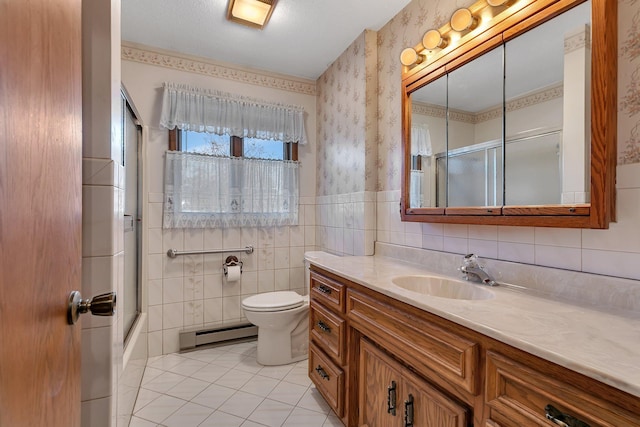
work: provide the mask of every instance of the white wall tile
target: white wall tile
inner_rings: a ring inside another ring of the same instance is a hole
[[[115,254],[117,242],[114,241],[113,231],[115,227],[115,216],[116,206],[114,206],[114,197],[115,191],[114,187],[104,186],[89,186],[83,185],[82,207],[83,211],[82,220],[82,257],[109,256]]]
[[[481,225],[468,225],[468,235],[470,239],[485,240],[498,241],[498,226],[488,225],[485,226]]]
[[[290,282],[289,269],[277,269],[274,271],[275,289],[277,291],[284,291],[290,289]]]
[[[237,228],[225,228],[222,232],[222,236],[223,248],[228,249],[233,249],[241,247],[242,240],[242,236],[241,229]]]
[[[241,296],[230,296],[223,298],[223,321],[225,322],[229,321],[231,322],[239,320],[242,316],[241,307]]]
[[[148,307],[148,328],[149,332],[162,331],[163,311],[163,305],[152,306]]]
[[[176,328],[172,329],[163,329],[163,354],[175,353],[179,351],[179,333],[181,328]]]
[[[443,251],[444,249],[444,237],[441,235],[433,235],[423,234],[422,244],[424,249]]]
[[[183,326],[183,316],[184,312],[183,307],[183,302],[177,303],[163,304],[163,330],[171,328],[178,328]]]
[[[640,272],[637,267],[640,263],[640,253],[635,253],[595,250],[586,249],[582,249],[582,271],[587,272],[640,280]]]
[[[617,223],[611,223],[608,230],[582,230],[582,248],[615,251],[640,253],[640,226],[638,226],[640,199],[640,189],[619,189],[617,192]]]
[[[163,249],[163,234],[161,228],[150,228],[147,233],[148,239],[148,254],[158,254],[167,253]]]
[[[290,248],[288,245],[285,247],[277,247],[274,251],[274,267],[277,269],[289,268],[289,258]]]
[[[184,250],[189,251],[204,250],[204,229],[184,229]]]
[[[112,372],[114,368],[111,357],[104,357],[112,352],[112,327],[99,327],[101,328],[83,329],[81,333],[82,337],[81,368],[81,400],[83,401],[107,397],[112,394]]]
[[[223,282],[222,274],[218,273],[219,274],[210,274],[204,275],[203,287],[204,293],[203,295],[205,299],[222,297],[222,280]]]
[[[252,295],[258,293],[258,273],[255,271],[251,271],[253,272],[247,271],[248,272],[243,271],[242,275],[241,286],[241,295]]]
[[[461,254],[465,254],[469,253],[468,246],[468,240],[464,238],[452,237],[445,236],[443,242],[443,251]]]
[[[177,278],[163,279],[163,303],[166,304],[182,302],[184,301],[184,278],[182,277],[175,277]]]
[[[536,245],[557,246],[576,248],[580,248],[582,243],[582,234],[580,229],[564,229],[554,228],[536,227],[534,233]]]
[[[439,236],[444,236],[444,224],[434,223],[423,223],[421,224],[422,228],[422,234],[424,235]]]
[[[258,292],[262,293],[263,292],[271,292],[275,290],[275,270],[262,270],[258,272]]]
[[[105,397],[105,398],[83,401],[81,404],[81,426],[86,427],[112,427],[111,417],[112,407],[112,397]]]
[[[162,297],[163,299],[163,282],[160,278],[155,280],[148,280],[148,289],[147,296],[148,306],[161,305],[163,302]]]
[[[464,238],[468,238],[468,226],[463,224],[444,224],[443,232],[445,237]]]
[[[203,246],[204,244],[204,249],[208,250],[217,249],[222,249],[223,245],[222,229],[204,229],[204,239]]]
[[[534,245],[530,244],[521,243],[501,242],[498,243],[498,258],[501,260],[533,264],[535,260],[535,252]]]
[[[477,255],[482,258],[487,258],[498,259],[498,242],[494,240],[490,240],[468,239],[468,253],[473,253]]]
[[[163,207],[162,203],[148,203],[148,217],[147,219],[149,228],[162,228]]]
[[[537,265],[580,271],[582,264],[582,253],[580,248],[553,246],[535,245],[535,264]]]
[[[516,227],[507,226],[503,227],[498,227],[498,240],[501,242],[522,243],[533,244],[535,239],[534,238],[534,227]]]
[[[148,344],[148,356],[151,357],[158,356],[163,354],[163,344],[162,346],[163,335],[162,331],[155,331],[147,334]]]
[[[164,259],[166,255],[157,254],[159,255],[150,255],[148,258],[148,267],[147,276],[149,280],[156,279],[162,279],[163,275],[163,265]]]
[[[164,254],[162,257],[163,263],[162,278],[178,278],[183,277],[184,273],[184,258],[182,257],[170,258]]]
[[[217,323],[222,322],[223,318],[222,314],[223,310],[223,302],[222,298],[212,298],[208,299],[205,299],[203,304],[204,310],[204,323]]]

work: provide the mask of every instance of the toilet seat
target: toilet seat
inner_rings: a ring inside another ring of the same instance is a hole
[[[253,311],[266,312],[272,312],[293,309],[302,306],[304,303],[304,298],[296,292],[290,291],[277,291],[259,294],[246,298],[242,302],[243,308]]]

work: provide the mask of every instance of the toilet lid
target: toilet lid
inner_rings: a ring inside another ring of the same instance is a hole
[[[242,304],[244,308],[255,311],[278,311],[296,308],[300,306],[304,303],[303,297],[297,293],[292,291],[277,291],[275,292],[268,292],[255,295],[247,298],[243,300]]]

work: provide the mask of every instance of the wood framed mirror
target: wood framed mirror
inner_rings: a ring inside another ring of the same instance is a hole
[[[455,30],[448,23],[437,31],[445,42],[429,44],[434,30],[427,31],[424,41],[403,53],[402,111],[403,169],[401,216],[403,221],[578,228],[606,228],[615,218],[615,190],[617,105],[617,0],[513,0],[502,2],[480,0],[467,8],[473,19],[466,28]]]

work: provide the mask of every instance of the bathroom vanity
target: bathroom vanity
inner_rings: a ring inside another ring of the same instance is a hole
[[[378,426],[507,427],[556,425],[602,427],[640,426],[640,320],[554,300],[499,286],[480,294],[434,295],[417,286],[409,286],[395,279],[400,276],[428,280],[430,273],[418,266],[383,257],[337,257],[315,252],[310,258],[311,298],[309,375],[319,391],[346,426]],[[484,285],[460,282],[461,287],[480,287]]]

